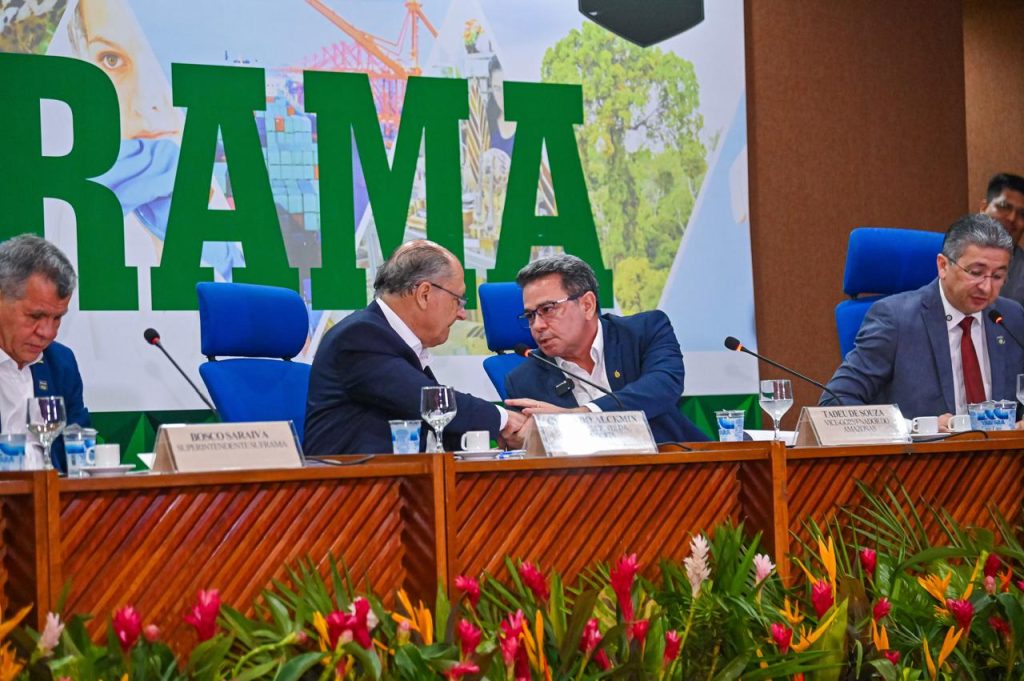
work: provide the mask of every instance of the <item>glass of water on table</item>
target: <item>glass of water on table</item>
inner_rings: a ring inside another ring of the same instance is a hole
[[[761,380],[759,402],[762,409],[773,419],[774,435],[774,440],[780,440],[779,423],[783,415],[791,408],[793,401],[791,382],[787,379],[778,379],[776,380]]]

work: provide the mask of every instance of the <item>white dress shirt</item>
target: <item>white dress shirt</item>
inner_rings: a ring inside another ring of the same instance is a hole
[[[19,369],[17,362],[10,357],[5,351],[0,350],[0,429],[4,433],[26,433],[27,403],[30,398],[34,396],[33,381],[31,371],[31,365],[41,361],[41,356],[31,363]]]
[[[590,356],[594,364],[592,371],[588,372],[575,363],[556,356],[555,361],[559,367],[571,374],[582,375],[611,392],[610,384],[607,378],[604,355],[603,327],[599,324],[598,331],[595,337],[590,350]],[[601,408],[592,401],[607,394],[594,387],[580,381],[573,380],[573,395],[579,405],[587,407],[591,412],[601,412]]]
[[[380,307],[389,325],[412,350],[418,358],[422,369],[426,369],[433,358],[428,348],[424,347],[423,343],[401,318],[381,299],[377,297],[376,301]],[[508,412],[502,407],[495,405],[500,414],[500,429],[504,429],[508,419]]]
[[[957,326],[966,315],[952,306],[947,299],[940,283],[939,290],[947,321],[947,333],[950,350],[955,399],[956,414],[967,414],[967,404],[966,391],[963,376],[961,350],[962,330]],[[990,362],[988,356],[984,321],[982,313],[978,312],[971,315],[975,320],[971,326],[971,337],[980,366],[986,398],[990,400],[992,395]]]

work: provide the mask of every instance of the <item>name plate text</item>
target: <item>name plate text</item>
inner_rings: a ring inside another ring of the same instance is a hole
[[[534,414],[535,424],[544,452],[530,452],[552,456],[576,456],[637,453],[657,453],[657,448],[645,415],[642,411],[620,411],[614,412]]]
[[[858,405],[851,406],[804,407],[799,420],[795,440],[796,446],[823,446],[898,443],[911,442],[905,419],[896,405]]]
[[[175,424],[161,426],[157,434],[154,472],[198,472],[290,468],[301,468],[303,463],[291,422],[249,422],[240,423],[197,424],[193,425]]]

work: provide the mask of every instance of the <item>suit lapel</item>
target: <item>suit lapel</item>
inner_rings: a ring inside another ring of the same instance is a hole
[[[52,375],[50,367],[46,360],[44,355],[44,360],[30,366],[33,382],[33,394],[40,397],[53,395],[55,388],[53,384]]]
[[[983,319],[990,370],[991,399],[1001,399],[1005,394],[1002,390],[1006,373],[1006,332],[988,318],[988,308],[983,314]],[[1011,394],[1015,391],[1011,390]]]
[[[602,316],[600,329],[603,334],[604,346],[604,359],[606,376],[612,391],[617,391],[625,387],[627,380],[625,374],[624,367],[628,365],[626,360],[628,359],[624,354],[627,350],[626,345],[620,342],[618,328]]]
[[[947,323],[938,287],[941,284],[937,281],[927,296],[923,299],[921,312],[923,321],[928,337],[946,408],[947,413],[956,413],[956,405]]]
[[[377,323],[387,330],[391,337],[395,349],[413,366],[421,369],[429,379],[437,383],[437,380],[429,366],[422,368],[419,358],[412,349],[390,325],[380,306],[375,298],[367,308],[374,316]]]

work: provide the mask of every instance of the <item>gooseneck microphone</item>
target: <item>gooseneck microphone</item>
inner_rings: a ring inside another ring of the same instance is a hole
[[[204,395],[161,344],[159,332],[152,328],[149,328],[144,331],[144,337],[147,343],[159,348],[167,358],[192,388],[200,398],[214,414],[219,420],[220,416],[216,409],[209,399]]]
[[[744,352],[781,370],[807,382],[819,388],[836,400],[839,405],[843,405],[842,399],[823,384],[809,377],[750,350],[742,345],[740,341],[734,337],[729,336],[725,339],[724,344],[727,349],[740,352]]]
[[[1016,343],[1020,347],[1024,350],[1024,344],[1013,333],[1005,323],[1004,316],[995,309],[991,309],[988,314],[989,319],[994,323],[1002,327],[1007,333]]]
[[[531,349],[523,343],[519,343],[514,347],[514,351],[517,355],[527,358],[535,360],[551,367],[573,380],[578,380],[597,389],[615,400],[620,410],[625,411],[625,407],[620,398],[613,392],[584,377],[564,369],[554,362],[537,354]],[[564,394],[572,390],[571,379],[568,386],[568,390],[559,394]],[[563,384],[555,390],[560,389]]]

